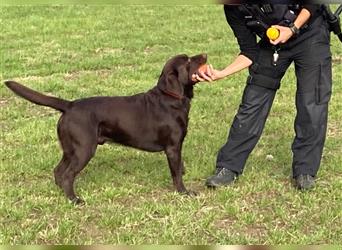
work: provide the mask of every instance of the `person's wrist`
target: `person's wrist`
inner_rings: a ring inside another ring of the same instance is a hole
[[[291,31],[293,36],[297,36],[299,33],[299,28],[293,23],[292,22],[289,26],[289,28]]]
[[[289,28],[288,29],[288,34],[287,39],[289,39],[295,36],[294,32]]]
[[[223,79],[224,78],[228,75],[225,71],[226,70],[221,70],[223,71],[218,71],[216,75],[216,79],[215,80]]]

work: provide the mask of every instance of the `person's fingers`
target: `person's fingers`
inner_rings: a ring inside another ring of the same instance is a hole
[[[197,74],[196,75],[195,79],[198,81],[203,82],[206,80],[202,78]]]
[[[281,43],[281,39],[279,38],[275,40],[270,40],[270,43],[273,45],[277,45],[280,41]]]
[[[200,72],[200,77],[206,80],[207,81],[211,82],[212,81],[211,77],[210,77],[205,73]]]

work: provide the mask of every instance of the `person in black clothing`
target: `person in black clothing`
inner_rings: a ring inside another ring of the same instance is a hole
[[[332,78],[331,67],[330,34],[319,5],[308,5],[300,6],[295,10],[291,10],[291,6],[287,6],[287,11],[283,11],[283,17],[279,14],[284,5],[272,5],[273,10],[269,13],[265,13],[264,9],[258,6],[269,23],[280,31],[280,37],[273,41],[264,36],[257,42],[256,30],[248,25],[246,21],[246,15],[239,5],[225,5],[224,10],[227,21],[234,33],[241,51],[237,58],[223,70],[217,70],[210,65],[207,74],[199,73],[193,76],[199,81],[213,81],[221,79],[249,67],[249,76],[243,94],[241,103],[231,126],[227,141],[219,151],[216,164],[216,173],[208,178],[205,184],[209,187],[215,187],[227,185],[233,182],[243,171],[247,158],[257,143],[261,135],[277,90],[280,86],[281,79],[292,62],[294,62],[297,81],[296,104],[297,113],[294,126],[295,130],[295,137],[292,145],[293,159],[292,168],[293,176],[297,188],[303,190],[312,188],[315,183],[314,179],[319,168],[326,135],[328,111],[328,104],[331,96]],[[287,22],[283,20],[285,13],[295,14],[293,21]]]

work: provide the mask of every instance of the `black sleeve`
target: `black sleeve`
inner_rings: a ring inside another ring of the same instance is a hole
[[[306,4],[301,6],[303,8],[304,8],[310,12],[310,18],[307,23],[309,25],[313,23],[316,19],[318,16],[322,15],[322,9],[321,5],[317,4]]]
[[[225,5],[224,10],[227,22],[232,29],[234,34],[237,39],[240,49],[240,54],[244,55],[254,62],[258,53],[259,49],[256,36],[246,25],[245,22],[244,17],[238,8],[238,5]]]
[[[321,9],[321,5],[315,4],[305,4],[307,5],[303,5],[302,8],[304,8],[308,10],[310,12],[311,16],[312,17],[316,16],[320,10]]]

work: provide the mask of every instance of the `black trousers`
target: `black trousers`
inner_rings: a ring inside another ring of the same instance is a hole
[[[274,51],[272,47],[264,44],[260,44],[260,52],[257,59],[249,69],[250,73],[243,94],[240,106],[231,126],[227,142],[220,150],[217,157],[217,168],[226,168],[241,174],[244,168],[247,158],[257,143],[261,135],[275,96],[281,80],[291,63],[294,62],[297,81],[296,102],[296,108],[297,112],[294,125],[295,137],[292,145],[293,159],[293,177],[303,174],[316,175],[319,168],[327,129],[328,105],[331,96],[332,78],[330,42],[330,34],[322,18],[318,18],[309,30],[280,49],[278,62],[276,66],[272,65],[272,60]]]

